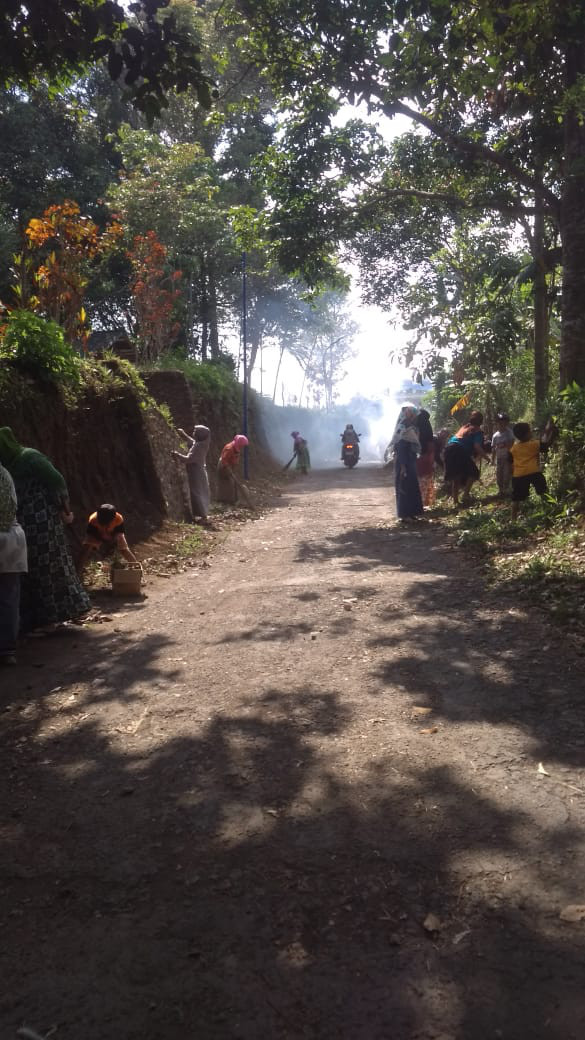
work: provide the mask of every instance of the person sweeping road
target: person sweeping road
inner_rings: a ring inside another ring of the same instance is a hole
[[[296,458],[296,469],[303,474],[307,474],[310,469],[310,459],[309,448],[307,440],[301,436],[300,431],[294,431],[290,434],[293,439],[293,448],[294,450],[293,459]]]
[[[242,449],[249,444],[248,438],[242,434],[237,434],[232,440],[226,444],[222,450],[217,469],[217,488],[216,497],[218,502],[235,505],[241,497],[247,508],[254,509],[248,490],[236,475],[235,471],[240,461]]]

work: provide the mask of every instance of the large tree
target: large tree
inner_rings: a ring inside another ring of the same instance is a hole
[[[242,35],[256,60],[269,65],[270,75],[289,111],[300,114],[300,121],[315,126],[319,117],[329,126],[333,99],[367,104],[370,114],[407,116],[446,144],[459,159],[462,170],[498,172],[508,207],[511,199],[519,212],[538,208],[559,227],[563,257],[561,383],[576,380],[585,385],[585,57],[585,7],[580,0],[534,0],[480,0],[471,6],[462,0],[345,0],[337,4],[315,4],[313,0],[234,0],[246,23]],[[494,196],[491,203],[496,209],[502,201]]]

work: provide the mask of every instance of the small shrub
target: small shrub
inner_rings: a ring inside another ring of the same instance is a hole
[[[173,418],[169,407],[166,403],[162,402],[156,405],[159,412],[165,420],[169,426],[174,427]]]
[[[66,341],[62,328],[54,322],[43,318],[29,311],[19,310],[11,313],[4,327],[0,349],[0,357],[13,362],[16,367],[39,379],[54,383],[78,383],[80,378],[80,359],[74,350]]]

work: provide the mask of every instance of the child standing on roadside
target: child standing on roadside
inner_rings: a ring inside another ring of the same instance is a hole
[[[496,416],[497,428],[492,438],[491,446],[492,454],[492,462],[496,467],[496,479],[500,496],[505,496],[509,489],[512,476],[512,461],[510,450],[515,441],[514,434],[510,426],[509,416],[505,413],[500,413]]]
[[[517,518],[520,503],[528,499],[531,485],[541,497],[547,490],[546,480],[540,468],[540,442],[532,437],[531,426],[527,423],[521,422],[514,424],[512,429],[514,435],[517,439],[510,449],[513,460],[512,491],[512,521]]]

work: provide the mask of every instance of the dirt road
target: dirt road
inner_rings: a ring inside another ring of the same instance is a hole
[[[19,673],[2,673],[2,856],[0,864],[0,1038],[9,1040],[23,1024],[56,1040],[386,1040],[581,1039],[585,1032],[585,922],[562,920],[566,906],[585,903],[583,658],[563,644],[563,637],[509,602],[493,602],[465,556],[450,549],[442,532],[425,523],[405,530],[391,522],[392,492],[380,468],[314,473],[288,486],[273,513],[232,533],[206,566],[149,586],[148,600],[122,605],[114,620],[68,637],[29,642]]]

